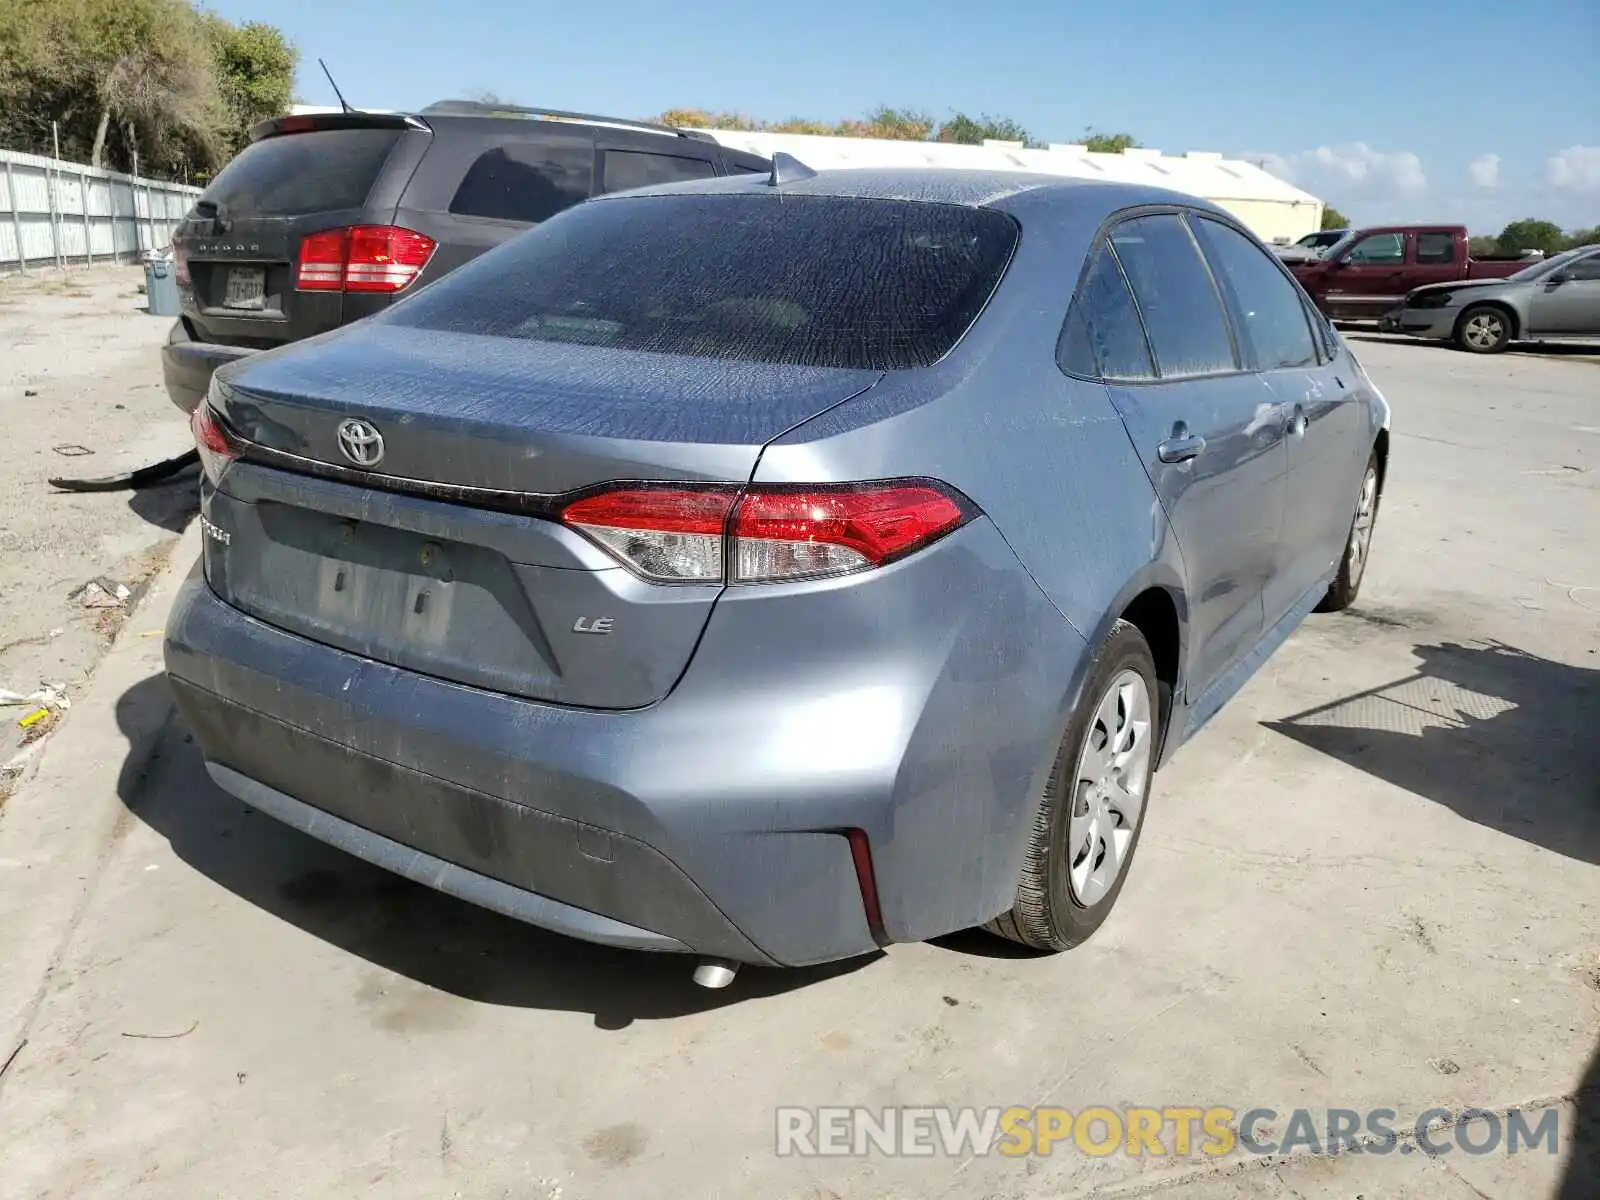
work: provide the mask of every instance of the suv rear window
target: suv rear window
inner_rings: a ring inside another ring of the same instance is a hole
[[[409,327],[735,360],[877,370],[923,367],[943,356],[971,325],[1001,278],[1019,238],[1014,220],[994,210],[922,202],[807,196],[713,194],[621,198],[583,204],[449,275],[379,318]]]
[[[286,215],[361,208],[402,130],[385,128],[359,129],[318,130],[272,137],[248,146],[220,172],[201,197],[226,214]]]

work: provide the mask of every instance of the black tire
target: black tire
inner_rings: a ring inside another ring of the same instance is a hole
[[[1149,645],[1138,627],[1119,620],[1097,654],[1078,707],[1061,741],[1056,760],[1038,808],[1013,907],[986,926],[989,931],[1034,949],[1062,952],[1084,942],[1101,926],[1114,906],[1128,876],[1149,805],[1150,784],[1162,737],[1163,693]],[[1074,806],[1089,801],[1077,778],[1087,739],[1102,729],[1095,717],[1115,681],[1129,670],[1143,680],[1147,705],[1147,764],[1143,768],[1140,810],[1130,826],[1131,834],[1114,881],[1090,904],[1081,903],[1069,878],[1071,817]]]
[[[1371,539],[1374,532],[1381,498],[1378,457],[1374,450],[1365,469],[1347,539],[1334,580],[1315,610],[1321,613],[1345,611],[1355,602],[1370,558]],[[1364,514],[1367,519],[1362,530]],[[1370,502],[1370,511],[1364,512]]]
[[[1479,304],[1467,308],[1458,319],[1454,331],[1453,339],[1458,348],[1472,353],[1489,354],[1502,352],[1511,344],[1513,329],[1513,319],[1505,310],[1495,305]]]

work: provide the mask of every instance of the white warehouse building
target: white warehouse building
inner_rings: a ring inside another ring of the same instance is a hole
[[[1043,149],[1028,149],[1022,143],[989,141],[975,145],[728,130],[704,130],[725,146],[765,156],[784,151],[813,169],[930,166],[990,170],[1019,170],[1070,177],[1103,179],[1165,187],[1206,198],[1232,214],[1268,243],[1288,243],[1321,228],[1324,202],[1251,163],[1204,151],[1169,157],[1154,149],[1130,149],[1119,154],[1093,153],[1078,144],[1052,144]]]

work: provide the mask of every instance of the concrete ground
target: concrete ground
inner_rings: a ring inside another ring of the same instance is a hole
[[[0,1081],[0,1197],[69,1197],[708,1197],[828,1200],[1122,1196],[1328,1200],[1361,1196],[1580,1200],[1600,1193],[1600,554],[1600,381],[1589,362],[1541,355],[1478,359],[1428,345],[1357,343],[1395,409],[1391,474],[1363,599],[1350,614],[1314,617],[1158,779],[1143,847],[1117,912],[1092,942],[1066,956],[1034,959],[972,933],[817,972],[745,972],[722,993],[694,989],[685,962],[610,951],[540,933],[384,875],[252,813],[211,786],[181,725],[170,720],[155,636],[175,578],[162,578],[31,781],[0,816],[0,1055],[21,1047]],[[1277,1160],[1091,1156],[1068,1146],[1047,1157],[793,1158],[774,1154],[776,1105],[1264,1106],[1286,1116],[1294,1108],[1394,1109],[1401,1130],[1428,1109],[1559,1108],[1561,1154],[1357,1154]]]
[[[191,472],[168,485],[132,493],[71,494],[50,488],[47,479],[109,476],[170,457],[191,446],[186,422],[164,393],[157,354],[172,321],[145,312],[142,267],[107,266],[0,279],[0,520],[0,688],[27,695],[49,682],[75,698],[121,623],[122,610],[87,608],[70,593],[101,575],[136,590],[160,567],[178,532],[194,510],[195,475]],[[8,771],[24,743],[47,732],[53,717],[21,730],[17,723],[32,707],[0,707],[0,803],[33,762],[33,752]]]

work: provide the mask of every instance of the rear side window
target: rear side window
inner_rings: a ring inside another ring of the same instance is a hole
[[[382,320],[419,328],[723,359],[880,370],[923,367],[943,356],[972,324],[1002,276],[1020,236],[1014,220],[994,210],[929,203],[833,197],[716,194],[619,198],[577,206],[546,225],[485,254],[388,311]]]
[[[1449,232],[1423,232],[1416,235],[1416,263],[1421,264],[1448,264],[1454,262],[1456,257],[1456,239],[1454,234]]]
[[[1247,356],[1254,368],[1262,371],[1313,366],[1318,362],[1318,355],[1299,292],[1276,264],[1241,233],[1217,221],[1193,217],[1191,227],[1209,259],[1214,276],[1227,295]]]
[[[495,147],[478,157],[468,170],[449,205],[450,213],[525,223],[538,223],[590,197],[594,165],[594,146],[581,138],[512,141]]]
[[[1098,242],[1087,270],[1069,309],[1067,323],[1058,346],[1058,361],[1069,374],[1112,381],[1147,380],[1155,376],[1144,331],[1119,265],[1104,241]]]
[[[608,151],[604,152],[603,178],[605,192],[617,192],[636,188],[668,184],[713,177],[715,173],[714,165],[707,160],[634,151]]]
[[[1237,367],[1222,304],[1196,244],[1179,218],[1173,215],[1157,215],[1125,221],[1112,231],[1113,246],[1135,295],[1160,374],[1164,377],[1204,375],[1233,371]]]
[[[201,198],[214,203],[224,215],[289,215],[361,208],[402,131],[395,129],[326,129],[271,137],[246,147],[216,176]]]

